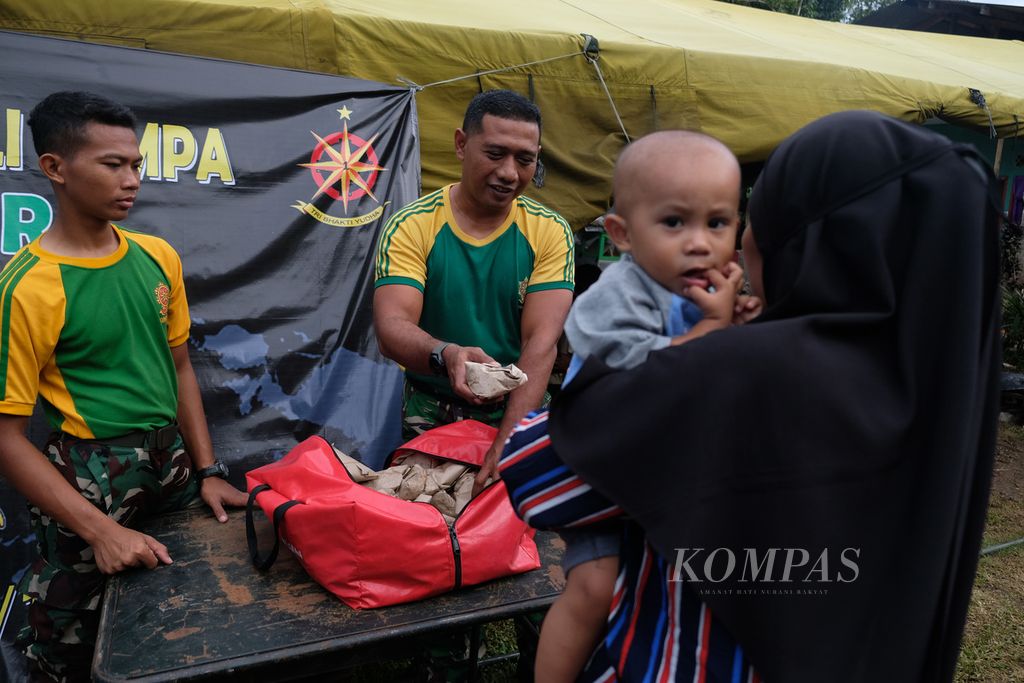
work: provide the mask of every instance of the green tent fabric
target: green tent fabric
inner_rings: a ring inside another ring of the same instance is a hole
[[[527,0],[498,4],[467,0],[119,0],[0,0],[0,28],[115,44],[353,76],[383,82],[408,82],[425,88],[418,94],[424,191],[458,179],[452,139],[468,100],[481,89],[510,87],[535,99],[544,114],[542,159],[548,172],[545,186],[529,193],[562,213],[578,229],[606,209],[611,165],[626,139],[615,113],[631,138],[662,127],[696,128],[724,140],[744,162],[763,159],[783,138],[810,120],[841,109],[871,108],[917,123],[934,118],[987,131],[991,122],[1000,138],[1018,135],[1024,127],[1024,43],[905,31],[824,22],[707,0]],[[595,59],[586,57],[583,33],[596,37],[600,49]],[[971,100],[971,88],[983,95],[987,111]]]

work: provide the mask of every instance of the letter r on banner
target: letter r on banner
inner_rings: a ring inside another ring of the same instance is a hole
[[[35,239],[50,227],[53,215],[52,208],[46,199],[36,194],[9,192],[0,194],[2,226],[2,237],[0,237],[0,250],[3,254],[11,255],[17,252],[21,247]]]

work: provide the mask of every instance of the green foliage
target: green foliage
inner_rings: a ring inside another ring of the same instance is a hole
[[[773,11],[830,21],[849,23],[899,0],[764,0],[760,2],[748,2],[742,3],[766,8]]]
[[[853,22],[886,6],[894,4],[894,0],[852,0],[848,5],[844,21],[848,22]]]
[[[1021,255],[1024,232],[1021,227],[1004,221],[1000,234],[1000,273],[1002,293],[1002,333],[1003,361],[1018,370],[1024,371],[1024,276]]]
[[[1003,355],[1004,362],[1019,370],[1024,370],[1024,289],[1017,286],[1010,286],[1004,285],[1002,291],[1003,315],[1002,329]]]

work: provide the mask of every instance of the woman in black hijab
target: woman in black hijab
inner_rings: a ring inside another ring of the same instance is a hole
[[[648,677],[748,680],[747,661],[768,681],[948,682],[953,676],[984,524],[998,415],[999,325],[997,226],[990,175],[973,150],[931,132],[872,112],[844,112],[820,119],[792,135],[770,156],[751,196],[745,253],[752,285],[763,292],[767,310],[757,321],[653,354],[633,371],[612,371],[593,358],[553,405],[549,420],[551,446],[571,469],[636,523],[624,542],[621,583],[606,639],[588,669],[591,677],[614,670],[619,681]],[[736,639],[736,666],[699,671],[701,657],[715,656],[715,637],[707,638],[708,623]],[[631,652],[645,623],[658,624],[668,636],[642,652]],[[540,478],[503,471],[510,491],[527,491]],[[685,604],[700,604],[700,622],[688,636]],[[665,589],[651,599],[651,562],[662,577]],[[680,650],[696,668],[667,665]]]

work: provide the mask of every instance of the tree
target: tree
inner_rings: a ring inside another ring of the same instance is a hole
[[[766,8],[773,11],[830,21],[849,23],[899,0],[767,0],[757,1],[746,3],[741,0],[741,4],[749,4]]]

